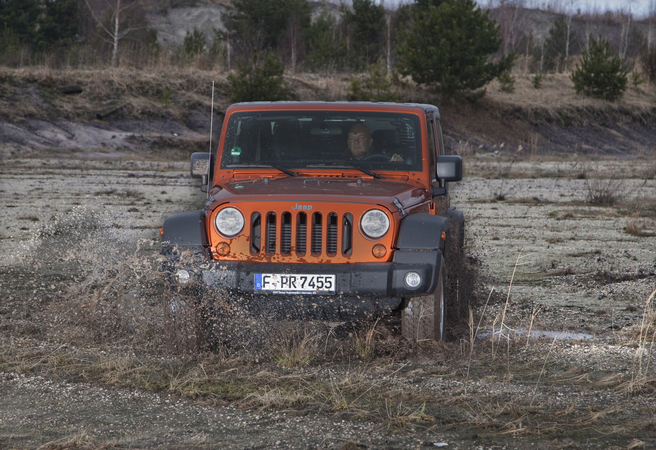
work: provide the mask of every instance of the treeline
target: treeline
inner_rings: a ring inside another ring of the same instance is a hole
[[[0,64],[12,66],[43,63],[74,66],[95,64],[142,66],[166,59],[168,64],[192,65],[238,72],[235,84],[253,79],[268,80],[281,75],[283,71],[332,71],[353,73],[367,71],[370,76],[351,85],[351,98],[389,99],[391,84],[401,74],[442,94],[464,93],[474,99],[483,94],[483,86],[498,77],[505,89],[512,90],[512,69],[521,61],[523,71],[535,74],[534,84],[538,87],[542,73],[579,70],[578,63],[604,48],[603,59],[615,61],[613,70],[625,79],[634,68],[634,83],[644,78],[656,82],[656,53],[651,42],[651,26],[645,34],[629,16],[621,16],[621,35],[618,44],[613,36],[600,36],[597,25],[581,14],[563,14],[557,17],[546,36],[533,36],[528,17],[529,12],[520,1],[506,3],[492,12],[480,9],[474,0],[417,0],[390,10],[372,0],[352,0],[351,4],[311,3],[307,0],[233,0],[222,18],[223,28],[214,29],[211,36],[196,28],[186,34],[183,45],[167,49],[158,42],[156,31],[148,27],[146,13],[162,7],[157,0],[0,0]]]

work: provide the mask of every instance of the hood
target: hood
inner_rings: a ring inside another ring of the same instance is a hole
[[[395,180],[340,178],[318,178],[298,176],[273,179],[265,178],[230,182],[224,185],[224,189],[214,196],[214,200],[219,203],[252,201],[256,202],[279,201],[310,201],[353,202],[391,205],[400,202],[403,207],[411,207],[431,199],[426,190],[409,183]]]

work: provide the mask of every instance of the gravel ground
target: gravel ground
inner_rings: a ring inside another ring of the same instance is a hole
[[[492,155],[469,157],[467,178],[452,190],[454,202],[467,216],[467,251],[478,274],[479,305],[475,311],[475,331],[484,337],[472,341],[464,328],[457,342],[418,350],[391,343],[398,335],[380,337],[376,358],[366,364],[346,357],[321,360],[308,368],[289,370],[292,375],[320,383],[357,378],[379,413],[360,414],[352,408],[341,412],[320,404],[306,403],[301,407],[284,407],[265,402],[213,401],[154,390],[134,389],[64,376],[51,366],[47,374],[34,373],[39,360],[16,358],[21,350],[54,358],[66,357],[56,348],[112,348],[110,339],[142,350],[150,358],[171,358],[145,343],[161,332],[159,287],[155,281],[159,227],[167,215],[199,207],[205,197],[189,177],[187,163],[146,161],[132,157],[97,154],[74,155],[49,152],[43,158],[5,158],[0,163],[0,336],[3,345],[0,372],[0,448],[323,448],[420,448],[446,444],[448,448],[656,448],[656,404],[651,339],[639,339],[644,316],[653,321],[653,306],[646,301],[656,287],[656,183],[653,177],[655,162],[647,159],[515,161]],[[618,203],[611,208],[586,204],[597,176],[606,181],[610,174],[621,174]],[[252,357],[243,377],[250,379],[276,365]],[[407,398],[407,408],[390,409],[386,398]],[[561,340],[537,331],[580,333]],[[505,332],[499,339],[490,339],[492,327],[498,329],[503,322]],[[103,304],[120,294],[120,311]],[[122,323],[111,328],[106,323],[110,315]],[[632,223],[642,235],[626,233]],[[261,396],[274,389],[261,386]]]

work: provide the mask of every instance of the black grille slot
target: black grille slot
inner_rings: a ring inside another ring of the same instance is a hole
[[[304,212],[299,212],[297,216],[296,241],[296,250],[297,254],[302,255],[306,254],[307,248],[307,214]]]
[[[276,213],[267,213],[266,234],[266,248],[268,253],[275,253],[276,249]]]
[[[261,248],[261,216],[259,212],[254,212],[251,217],[251,234],[250,245],[252,253],[259,253]]]
[[[334,212],[326,213],[286,212],[252,212],[250,219],[250,250],[252,254],[258,254],[262,252],[289,256],[293,252],[301,257],[309,253],[314,256],[326,255],[330,256],[343,255],[347,256],[352,254],[354,221],[353,214],[347,213],[342,216]]]
[[[288,254],[291,252],[292,236],[292,216],[290,212],[284,212],[282,215],[280,246],[280,250],[282,254]]]
[[[329,213],[327,219],[327,235],[326,248],[327,254],[332,256],[337,253],[338,226],[338,217],[336,213]]]
[[[347,255],[351,253],[352,249],[353,222],[353,218],[352,214],[348,213],[343,216],[343,221],[342,246],[342,250],[343,254]]]
[[[322,213],[314,213],[312,216],[312,228],[311,232],[312,236],[311,245],[312,253],[316,255],[321,254],[322,248]]]

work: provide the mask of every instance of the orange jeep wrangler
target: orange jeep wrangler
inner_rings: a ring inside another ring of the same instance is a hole
[[[402,335],[411,340],[444,339],[447,319],[460,315],[459,276],[463,258],[464,214],[450,207],[448,182],[462,180],[462,158],[445,153],[438,108],[428,104],[293,102],[256,102],[232,105],[226,112],[217,153],[194,153],[191,158],[191,176],[201,178],[209,196],[203,209],[167,217],[161,230],[165,278],[173,291],[195,291],[195,301],[182,302],[174,294],[167,310],[171,318],[191,309],[205,324],[215,310],[230,311],[230,298],[246,299],[254,311],[265,311],[272,303],[284,318],[296,319],[305,317],[342,320],[402,312]]]

